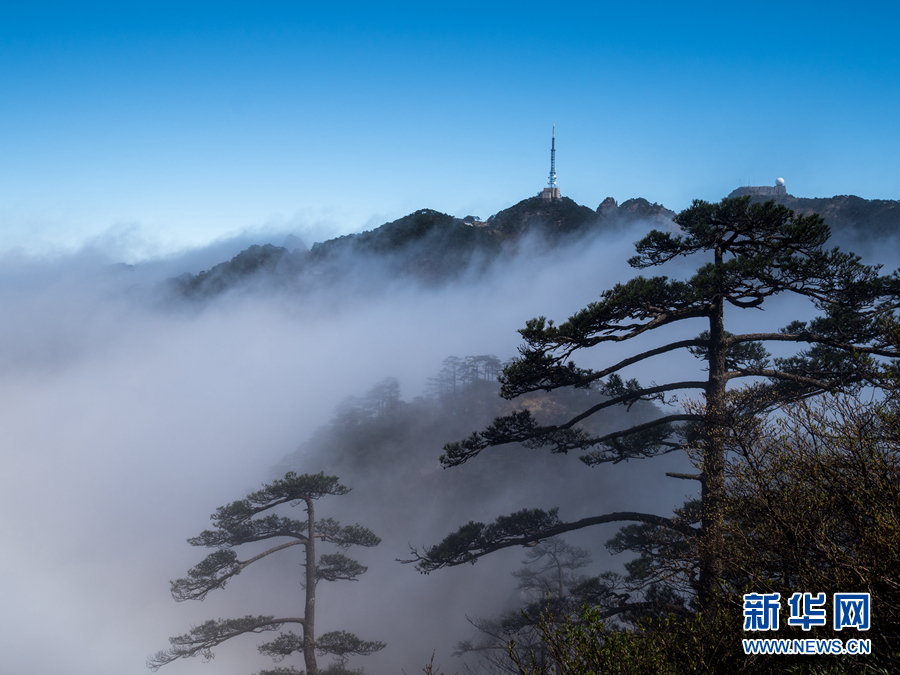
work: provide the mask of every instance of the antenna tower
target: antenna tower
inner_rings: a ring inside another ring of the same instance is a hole
[[[555,169],[555,124],[554,122],[552,131],[551,154],[551,164],[548,185],[549,189],[555,189],[557,186],[557,179]]]

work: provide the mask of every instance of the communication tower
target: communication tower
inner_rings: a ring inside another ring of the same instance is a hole
[[[548,185],[538,196],[545,200],[556,200],[561,199],[561,195],[557,185],[557,178],[555,170],[555,122],[552,129],[551,150],[551,161]]]

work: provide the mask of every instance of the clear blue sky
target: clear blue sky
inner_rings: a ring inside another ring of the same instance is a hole
[[[132,259],[199,245],[249,229],[294,229],[309,237],[359,231],[425,207],[457,215],[487,216],[539,191],[548,180],[550,125],[557,124],[557,170],[562,193],[594,209],[607,195],[620,201],[640,195],[678,211],[695,198],[718,200],[740,184],[771,184],[781,175],[795,196],[857,195],[868,198],[899,199],[900,11],[895,3],[870,3],[861,11],[848,2],[725,3],[721,2],[454,3],[170,2],[2,3],[0,22],[0,248],[40,252],[118,241]]]

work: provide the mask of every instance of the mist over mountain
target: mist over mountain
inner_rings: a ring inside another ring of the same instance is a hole
[[[502,361],[491,354],[444,358],[441,369],[428,377],[423,395],[405,398],[396,378],[388,378],[338,403],[331,420],[317,428],[303,444],[269,469],[270,478],[282,477],[286,471],[325,470],[353,486],[353,500],[336,506],[340,521],[363,522],[383,538],[381,546],[365,555],[370,570],[357,588],[326,589],[340,599],[337,607],[322,605],[325,615],[343,618],[356,597],[364,596],[367,606],[392,606],[406,608],[386,624],[378,615],[361,615],[353,618],[361,633],[376,636],[394,646],[392,651],[358,663],[370,673],[389,673],[422,659],[421,646],[432,644],[446,659],[452,644],[470,637],[473,630],[464,617],[515,608],[519,598],[509,572],[522,556],[518,550],[478,568],[479,581],[467,580],[463,569],[421,578],[410,565],[398,566],[395,558],[409,558],[409,546],[420,546],[467,520],[488,521],[496,515],[520,509],[527,494],[528,507],[557,508],[571,517],[590,514],[591,505],[584,495],[596,494],[599,500],[626,500],[640,468],[637,464],[624,472],[592,471],[570,458],[527,449],[515,444],[453,471],[444,471],[435,462],[446,439],[462,438],[499,415],[525,407],[546,421],[561,421],[604,398],[594,389],[570,390],[559,396],[536,392],[514,402],[500,398],[497,380]],[[590,547],[598,559],[589,571],[617,570],[621,561],[608,559],[589,533],[575,533],[568,538]],[[592,417],[587,426],[594,432],[612,431],[623,411],[617,411]],[[641,423],[661,414],[653,404],[640,402],[627,414],[630,422]],[[682,457],[669,457],[656,466],[683,468]],[[455,658],[446,671],[455,672],[462,667]],[[398,660],[398,652],[410,655]],[[470,591],[480,596],[475,603]]]
[[[464,275],[480,276],[498,259],[516,255],[522,246],[545,252],[577,240],[640,224],[646,228],[670,226],[674,212],[640,198],[628,200],[620,206],[610,197],[594,209],[579,205],[570,199],[547,200],[532,196],[482,221],[476,215],[459,218],[428,209],[423,209],[369,231],[347,235],[314,244],[308,250],[296,236],[282,247],[269,244],[250,246],[233,258],[197,274],[185,273],[168,281],[169,292],[191,299],[207,298],[237,287],[263,282],[299,291],[308,290],[344,280],[351,276],[370,278],[374,276],[410,277],[427,284],[445,283]]]
[[[642,198],[629,199],[620,205],[609,196],[594,210],[565,197],[554,201],[532,196],[481,221],[476,215],[459,218],[425,208],[369,231],[342,236],[312,245],[310,250],[293,234],[284,246],[252,245],[233,258],[197,274],[186,273],[167,282],[170,292],[191,299],[205,299],[241,285],[262,281],[301,291],[346,279],[352,273],[367,276],[388,274],[395,277],[411,277],[428,284],[446,283],[465,274],[479,276],[499,258],[515,255],[524,241],[543,252],[577,240],[624,228],[671,229],[675,212]],[[800,198],[781,194],[774,199],[803,216],[818,212],[832,228],[833,233],[851,241],[867,236],[889,237],[900,230],[900,200],[867,200],[850,195],[827,198]],[[751,194],[752,201],[764,201],[774,197]],[[746,194],[748,189],[737,188],[730,196]]]
[[[370,231],[347,235],[312,245],[309,251],[269,245],[250,247],[231,260],[196,275],[186,274],[170,281],[172,291],[190,298],[209,297],[259,275],[300,290],[338,281],[352,274],[412,277],[427,284],[443,283],[465,274],[480,275],[501,256],[514,255],[525,239],[545,249],[555,247],[565,240],[597,233],[606,227],[604,216],[569,199],[545,201],[535,197],[523,201],[483,221],[471,216],[462,219],[428,209],[423,209]],[[362,261],[371,266],[368,270],[359,268]]]
[[[603,200],[595,210],[565,199],[548,203],[531,197],[486,219],[421,210],[369,231],[307,245],[295,238],[214,246],[179,260],[110,267],[95,252],[54,260],[7,259],[0,294],[6,325],[0,337],[0,420],[9,449],[0,506],[15,515],[1,526],[9,553],[0,563],[0,586],[6,605],[4,661],[12,672],[143,673],[145,656],[166,646],[166,639],[211,618],[297,611],[296,558],[243,574],[202,603],[174,603],[168,585],[207,555],[184,542],[209,526],[209,514],[287,470],[333,473],[354,490],[345,499],[321,503],[321,515],[370,527],[384,542],[358,557],[370,570],[356,584],[329,584],[318,597],[320,630],[346,629],[389,645],[383,652],[350,663],[374,675],[418,672],[435,649],[446,673],[463,672],[462,663],[450,657],[455,644],[473,635],[465,616],[491,616],[521,601],[510,572],[520,567],[523,553],[512,549],[485,560],[424,576],[397,562],[414,546],[431,545],[467,521],[487,522],[521,508],[557,508],[568,521],[614,510],[667,513],[694,493],[695,486],[664,477],[665,472],[691,470],[685,457],[673,453],[651,461],[587,468],[576,457],[511,445],[486,453],[464,466],[442,471],[437,460],[445,443],[463,438],[498,416],[525,407],[542,421],[554,422],[600,398],[595,389],[535,393],[510,402],[497,397],[499,367],[516,354],[522,326],[535,315],[562,320],[596,300],[602,291],[636,275],[626,262],[647,230],[671,228],[672,211],[643,199]],[[255,672],[270,665],[249,639],[219,648],[211,665],[194,658],[165,667],[173,675]],[[837,233],[866,231],[878,212],[890,233],[897,202],[857,203],[854,197],[818,201]],[[610,557],[603,546],[616,526],[574,533],[566,539],[591,551],[595,562],[584,573],[621,569],[626,556]],[[659,414],[655,406],[643,404],[588,420],[598,430]],[[655,366],[688,380],[699,366],[691,355],[672,355]],[[786,301],[766,310],[774,326],[807,317]],[[45,649],[45,616],[54,616],[59,648]],[[692,271],[690,261],[674,261],[665,273],[681,278]],[[878,243],[856,253],[889,255],[897,266],[895,251]],[[628,376],[651,381],[661,371],[637,367]],[[704,326],[689,326],[678,339],[695,337]],[[91,656],[78,666],[69,655],[86,651]],[[611,344],[602,359],[623,353]]]

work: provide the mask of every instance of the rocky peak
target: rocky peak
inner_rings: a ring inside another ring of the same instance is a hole
[[[618,209],[618,204],[616,200],[611,197],[606,197],[596,210],[599,216],[603,219],[607,218],[610,214],[614,214]]]

